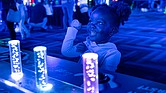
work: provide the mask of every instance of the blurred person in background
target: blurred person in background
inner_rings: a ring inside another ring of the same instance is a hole
[[[26,38],[30,37],[30,32],[25,25],[25,23],[27,15],[27,9],[25,5],[24,5],[22,0],[16,0],[17,11],[18,9],[21,13],[21,19],[19,23],[19,32],[20,30],[22,40]]]
[[[153,12],[154,8],[155,0],[148,0],[148,6],[149,10],[152,10]]]
[[[53,11],[52,2],[50,2],[47,0],[45,0],[44,6],[46,10],[47,17],[48,21],[47,20],[47,25],[49,29],[53,29],[52,25],[53,21],[52,23],[53,17]]]
[[[163,4],[164,2],[164,0],[157,0],[159,1],[153,0],[148,0],[148,2],[149,6],[148,4],[149,11],[155,11],[162,12],[164,8]]]
[[[16,3],[15,0],[2,0],[2,20],[4,20],[7,26],[10,33],[10,39],[12,40],[16,40],[16,34],[14,24],[14,22],[11,22],[6,20],[9,9],[11,9],[15,11],[17,11]]]
[[[16,40],[17,38],[16,39],[16,34],[14,24],[14,22],[11,22],[6,20],[9,9],[14,9],[12,10],[17,11],[16,1],[14,0],[2,0],[2,10],[3,14],[2,15],[3,19],[6,23],[9,31],[10,31],[10,39],[12,40]],[[21,56],[23,63],[26,59],[27,61],[29,57],[29,54],[25,52],[21,51]],[[8,56],[9,58],[9,55]]]
[[[63,29],[67,29],[68,25],[69,27],[73,19],[73,12],[74,4],[74,0],[61,0],[62,9],[63,13]]]
[[[45,31],[47,28],[46,23],[47,25],[47,22],[48,18],[47,20],[46,10],[44,6],[44,0],[41,0],[41,1],[37,3],[34,7],[30,7],[33,9],[31,9],[30,18],[28,20],[29,29],[32,30],[34,28],[40,28]]]

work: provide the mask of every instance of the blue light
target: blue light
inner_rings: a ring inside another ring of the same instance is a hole
[[[9,46],[10,56],[11,70],[11,76],[14,80],[18,81],[19,80],[23,77],[22,66],[21,58],[20,47],[20,41],[18,40],[11,40],[8,42]]]
[[[34,50],[34,54],[35,68],[36,72],[35,70],[36,78],[36,85],[39,90],[46,91],[51,89],[53,85],[52,84],[48,84],[48,80],[47,69],[47,65],[46,63],[47,59],[46,61],[47,54],[46,50],[48,49],[44,46],[38,46],[33,49]]]

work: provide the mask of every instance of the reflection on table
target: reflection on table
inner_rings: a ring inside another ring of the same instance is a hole
[[[23,93],[27,92],[25,93],[33,92],[31,93],[38,92],[44,92],[39,90],[36,87],[35,76],[35,72],[33,70],[24,68],[23,69],[24,76],[23,77],[20,84],[19,85],[17,84],[16,83],[10,76],[10,64],[6,62],[1,62],[0,65],[1,70],[2,70],[0,74],[0,93],[2,92],[17,93]],[[82,88],[73,84],[71,84],[67,82],[51,77],[48,77],[48,83],[53,84],[53,88],[49,91],[46,92],[55,93],[81,93],[83,92]],[[9,83],[6,83],[7,82]]]

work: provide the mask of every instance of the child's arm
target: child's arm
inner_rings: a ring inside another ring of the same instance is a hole
[[[78,30],[80,30],[81,26],[81,23],[77,20],[76,19],[72,21],[71,26],[72,27],[68,27],[67,32],[65,36],[65,39],[63,40],[62,49],[61,47],[61,52],[64,56],[71,57],[77,57],[81,55],[83,51],[82,49],[83,47],[81,43],[79,43],[75,45],[73,45],[75,39],[77,34]]]
[[[77,49],[76,45],[73,45],[75,39],[78,31],[78,28],[76,27],[81,26],[77,24],[76,20],[73,20],[73,22],[71,24],[72,27],[68,27],[67,32],[63,41],[62,48],[61,47],[61,52],[64,56],[71,57],[77,57],[81,55],[82,53],[77,51]]]

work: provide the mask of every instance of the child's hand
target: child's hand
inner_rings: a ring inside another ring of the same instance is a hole
[[[76,46],[77,50],[75,51],[79,52],[84,53],[87,49],[86,45],[83,43],[78,43]]]
[[[71,23],[71,27],[73,27],[77,29],[78,30],[82,29],[81,28],[81,23],[76,19],[74,19]]]

